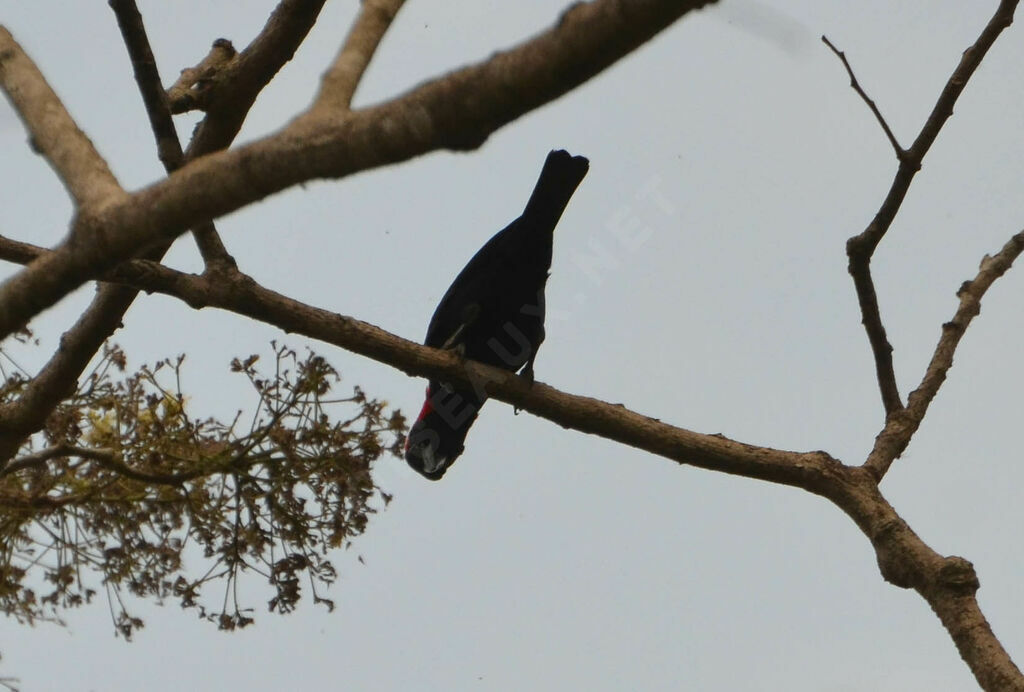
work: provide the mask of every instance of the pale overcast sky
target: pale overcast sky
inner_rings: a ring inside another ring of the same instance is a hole
[[[549,148],[589,156],[592,165],[556,232],[546,340],[536,364],[537,378],[567,391],[605,398],[692,430],[793,450],[824,449],[848,463],[861,463],[882,423],[882,410],[843,247],[873,216],[897,168],[890,146],[834,56],[818,40],[825,33],[844,51],[904,145],[912,141],[964,49],[975,40],[997,2],[739,0],[690,16],[582,88],[505,128],[469,155],[441,153],[345,180],[308,184],[221,219],[218,228],[243,269],[271,288],[419,341],[448,283],[481,244],[520,212]],[[140,606],[148,624],[131,645],[115,638],[104,601],[69,615],[67,629],[0,622],[0,675],[18,675],[26,692],[38,690],[680,690],[965,690],[975,683],[938,620],[920,597],[882,582],[868,539],[837,508],[802,491],[685,467],[489,403],[469,436],[465,453],[440,483],[428,483],[395,458],[379,463],[377,482],[396,497],[349,553],[339,555],[334,614],[307,603],[287,618],[265,613],[266,589],[249,581],[258,624],[228,635],[174,606]],[[899,512],[935,550],[971,559],[981,579],[980,603],[1007,650],[1024,659],[1021,424],[1024,267],[1015,268],[992,288],[925,423],[882,487]],[[1022,27],[1005,32],[961,98],[875,259],[875,276],[902,392],[914,388],[956,303],[955,290],[1024,223],[1024,84]],[[163,175],[114,19],[106,3],[0,1],[0,17],[41,68],[126,187],[140,188]],[[553,2],[410,2],[401,12],[356,97],[364,105],[522,40],[557,20]],[[187,351],[186,385],[196,411],[227,416],[248,403],[246,384],[226,368],[232,356],[269,351],[268,341],[307,342],[235,316],[152,296],[137,300],[117,338],[134,366]],[[0,108],[0,233],[46,246],[64,235],[71,206],[4,100]],[[139,2],[165,81],[198,60],[217,36],[245,46],[276,2]],[[357,3],[332,0],[301,51],[258,100],[240,140],[273,132],[309,102],[355,11]],[[386,366],[328,346],[319,347],[347,380],[415,415],[424,385]],[[88,287],[34,322],[46,348],[20,357],[36,364],[93,292]],[[180,268],[197,268],[196,250],[186,238],[169,257]],[[627,219],[645,231],[625,244],[616,230]],[[179,130],[186,138],[194,121],[183,117]]]

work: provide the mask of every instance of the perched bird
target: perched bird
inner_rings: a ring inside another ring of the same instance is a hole
[[[489,240],[458,275],[441,300],[429,324],[424,344],[431,347],[451,349],[468,359],[516,372],[523,370],[523,375],[532,380],[534,359],[544,336],[544,291],[552,258],[553,231],[575,190],[588,171],[588,159],[559,150],[550,152],[523,214]],[[463,451],[466,436],[487,396],[482,390],[458,389],[450,384],[431,379],[427,387],[426,400],[406,442],[405,457],[411,467],[429,479],[438,481]]]

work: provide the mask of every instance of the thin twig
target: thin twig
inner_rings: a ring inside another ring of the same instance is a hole
[[[938,392],[953,364],[953,359],[956,349],[972,320],[980,313],[981,299],[994,282],[1010,268],[1015,260],[1024,250],[1024,230],[1014,235],[996,255],[983,257],[979,271],[975,278],[964,283],[957,293],[960,302],[957,311],[951,320],[943,325],[941,336],[920,385],[909,395],[907,407],[899,414],[891,418],[876,439],[874,447],[864,465],[879,479],[883,477],[895,459],[904,451],[923,419],[930,404]]]
[[[873,99],[870,98],[860,85],[844,52],[839,50],[826,36],[822,34],[821,39],[842,62],[851,80],[850,85],[868,106],[883,130],[894,150],[898,159],[902,159],[906,152],[901,146]]]
[[[353,96],[383,37],[403,4],[405,0],[365,0],[340,52],[332,65],[324,76],[316,101],[318,105],[326,109],[347,110],[351,107]]]
[[[177,486],[204,475],[211,475],[215,470],[199,470],[177,473],[157,473],[141,471],[132,468],[124,463],[121,455],[114,450],[98,448],[90,448],[61,443],[17,458],[0,471],[0,478],[28,469],[43,467],[49,460],[60,457],[76,457],[92,461],[127,478],[141,482],[160,485]]]
[[[104,160],[84,133],[74,121],[37,67],[5,27],[0,26],[0,85],[29,132],[32,149],[46,158],[70,193],[77,207],[97,207],[125,194]]]
[[[32,453],[23,455],[14,460],[0,471],[0,478],[27,469],[35,469],[43,467],[51,459],[63,456],[67,456],[68,445],[58,444]]]

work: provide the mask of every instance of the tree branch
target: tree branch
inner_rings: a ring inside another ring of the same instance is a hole
[[[157,144],[158,156],[168,174],[178,169],[184,163],[185,157],[174,126],[167,92],[164,91],[159,73],[144,26],[143,20],[134,0],[108,0],[114,12],[134,70],[135,76]],[[206,267],[235,267],[235,261],[227,251],[214,226],[210,223],[201,225],[192,231]]]
[[[850,85],[871,110],[893,148],[898,160],[905,156],[905,151],[901,146],[873,99],[870,98],[860,85],[844,52],[840,50],[823,34],[821,39],[842,62],[850,78]]]
[[[323,108],[340,111],[350,109],[353,96],[383,37],[403,4],[405,0],[364,0],[361,6],[360,12],[347,37],[342,49],[323,79],[321,89],[316,100]]]
[[[505,370],[467,361],[446,351],[434,349],[406,340],[363,321],[307,305],[265,288],[240,272],[215,277],[184,273],[147,260],[127,261],[103,278],[124,283],[135,289],[160,293],[178,298],[194,308],[216,307],[331,344],[395,367],[410,375],[437,378],[485,389],[490,396],[531,412],[560,425],[611,439],[687,464],[800,487],[820,493],[823,476],[843,466],[823,452],[796,453],[743,444],[718,435],[705,435],[685,430],[628,410],[624,407],[562,392],[536,381],[532,385]],[[49,250],[0,238],[0,256],[6,259],[28,256],[45,257]]]
[[[113,10],[134,71],[135,76],[157,144],[159,158],[168,172],[175,170],[183,164],[183,153],[172,118],[167,94],[164,90],[157,65],[147,36],[142,17],[134,0],[107,0]]]
[[[90,140],[79,128],[36,66],[4,26],[0,25],[0,85],[28,131],[32,148],[49,162],[67,189],[78,208],[93,208],[124,196],[124,192],[111,171]]]
[[[888,340],[882,321],[876,292],[870,270],[870,262],[876,248],[890,227],[925,156],[953,111],[953,106],[976,69],[1002,31],[1012,23],[1014,12],[1019,0],[1003,0],[975,43],[966,50],[913,144],[900,155],[898,150],[899,167],[887,194],[874,218],[864,231],[847,241],[848,270],[853,279],[865,327],[874,356],[876,371],[887,419],[898,414],[903,408],[896,381],[892,359],[892,347]]]
[[[205,111],[207,102],[215,76],[227,66],[237,56],[237,51],[229,40],[221,38],[214,41],[209,52],[197,65],[182,70],[179,77],[167,92],[169,108],[174,115],[196,110]]]
[[[982,298],[991,285],[1008,270],[1016,259],[1024,250],[1024,230],[1013,236],[996,255],[983,257],[977,277],[964,283],[957,292],[960,302],[954,317],[942,326],[942,334],[920,385],[909,397],[907,408],[889,419],[884,429],[877,437],[873,448],[865,464],[880,481],[893,462],[906,448],[923,419],[931,402],[936,395],[953,363],[955,350],[971,322],[980,312]]]
[[[1001,692],[1005,690],[1024,690],[1024,677],[991,629],[976,600],[976,594],[980,584],[972,564],[961,557],[940,555],[928,546],[906,523],[882,495],[874,476],[865,467],[844,467],[844,472],[838,482],[829,485],[825,496],[852,518],[872,543],[881,573],[888,582],[903,588],[912,588],[927,601],[951,636],[961,655],[983,689]]]
[[[135,470],[124,463],[121,455],[113,450],[83,447],[63,443],[51,446],[33,453],[24,455],[14,460],[0,471],[0,478],[26,469],[43,467],[50,459],[73,456],[93,461],[103,467],[129,479],[145,483],[160,485],[179,486],[188,481],[199,477],[207,473],[206,471],[195,471],[171,474],[152,473]]]
[[[226,148],[234,139],[242,125],[249,109],[261,91],[293,56],[315,23],[325,0],[281,0],[269,17],[265,26],[249,45],[211,77],[211,92],[205,105],[207,116],[198,127],[193,142],[187,153],[189,160]],[[215,217],[208,215],[202,221]]]
[[[510,51],[428,83],[386,104],[354,112],[339,120],[336,114],[312,111],[277,134],[243,147],[197,159],[167,178],[104,210],[103,219],[79,242],[65,243],[0,286],[0,339],[8,335],[88,279],[153,246],[177,237],[186,228],[235,210],[272,193],[314,178],[337,177],[408,159],[439,148],[467,149],[479,146],[493,131],[586,81],[652,37],[688,11],[707,4],[707,0],[676,2],[668,0],[601,0],[572,7],[552,29]]]

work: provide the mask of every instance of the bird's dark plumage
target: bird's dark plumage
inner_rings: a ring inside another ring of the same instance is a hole
[[[532,376],[533,361],[544,336],[544,292],[552,257],[553,231],[575,190],[588,171],[588,159],[559,150],[550,152],[523,214],[487,242],[458,275],[441,300],[428,326],[425,346],[454,349],[468,359]],[[438,480],[462,452],[465,437],[487,396],[481,391],[458,390],[447,383],[430,380],[424,407],[412,428],[406,446],[406,458],[410,466],[429,479]]]

